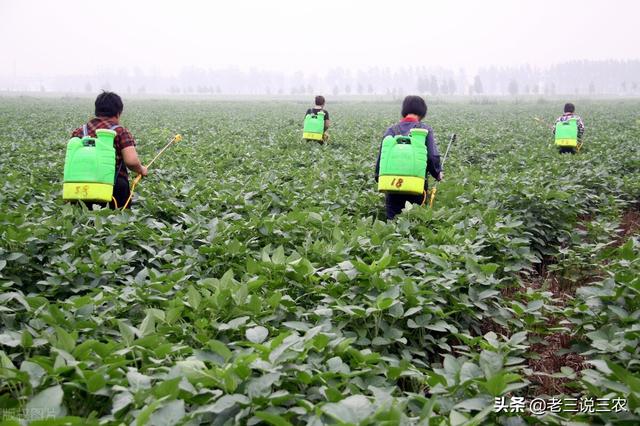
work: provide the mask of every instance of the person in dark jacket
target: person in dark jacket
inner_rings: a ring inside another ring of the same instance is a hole
[[[407,136],[412,128],[419,128],[426,129],[428,133],[426,144],[427,152],[427,167],[426,171],[438,181],[443,180],[443,174],[441,168],[440,158],[433,129],[427,124],[422,122],[427,113],[427,106],[425,100],[418,96],[406,96],[403,102],[401,114],[403,118],[396,124],[388,128],[384,134],[383,139],[388,136],[395,136],[400,135]],[[388,220],[392,219],[401,212],[407,202],[415,204],[423,204],[426,199],[427,191],[427,180],[425,179],[424,195],[416,195],[396,193],[386,193],[385,197],[386,215]],[[380,156],[382,148],[381,144],[375,168],[375,177],[377,183],[380,169]]]

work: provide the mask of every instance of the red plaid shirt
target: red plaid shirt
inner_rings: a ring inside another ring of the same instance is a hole
[[[116,170],[118,170],[118,174],[128,179],[128,173],[127,168],[122,159],[122,149],[136,145],[135,141],[130,131],[121,126],[114,129],[116,136],[114,140],[114,146],[116,153]],[[96,129],[109,129],[118,124],[116,120],[112,118],[94,118],[87,123],[87,128],[88,136],[92,137],[96,137]],[[83,127],[79,127],[72,132],[72,137],[83,137]]]

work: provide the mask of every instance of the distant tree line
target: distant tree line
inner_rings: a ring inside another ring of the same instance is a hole
[[[640,61],[612,61],[575,61],[557,64],[545,69],[541,69],[528,66],[499,68],[491,67],[480,69],[476,78],[476,82],[480,91],[473,90],[477,93],[518,95],[523,94],[543,94],[547,95],[562,94],[582,95],[611,94],[636,95],[640,94]]]
[[[333,95],[388,95],[399,97],[409,93],[417,93],[434,96],[463,95],[539,95],[572,94],[585,95],[608,94],[640,95],[640,61],[577,61],[562,63],[546,68],[538,68],[527,65],[515,67],[482,67],[475,75],[468,75],[464,69],[453,70],[441,67],[372,67],[355,71],[339,67],[326,70],[325,74],[296,72],[287,73],[255,69],[241,70],[236,68],[210,69],[187,67],[176,75],[170,76],[146,73],[138,68],[132,70],[102,71],[92,75],[78,75],[61,77],[13,76],[0,77],[0,90],[75,92],[93,93],[100,89],[111,89],[127,94],[153,94],[222,95],[312,95],[320,92]]]

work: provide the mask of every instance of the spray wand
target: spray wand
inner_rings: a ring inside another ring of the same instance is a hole
[[[175,142],[179,142],[182,140],[182,136],[180,134],[176,134],[155,156],[147,165],[147,169],[150,168],[153,163]],[[130,194],[126,202],[122,208],[122,210],[126,209],[130,203],[133,195],[134,190],[137,185],[142,179],[142,175],[138,174],[135,179],[134,179],[130,190]]]
[[[444,165],[448,156],[448,154],[453,143],[454,143],[456,139],[456,135],[454,132],[451,137],[441,165],[441,169],[444,169]],[[439,181],[436,181],[431,191],[429,203],[429,207],[433,209],[433,206],[437,190],[437,188]]]

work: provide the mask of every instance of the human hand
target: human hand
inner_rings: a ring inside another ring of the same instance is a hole
[[[148,170],[146,166],[141,165],[140,172],[139,174],[143,176],[147,176],[148,174]]]
[[[442,172],[440,172],[437,179],[438,181],[442,181],[444,177],[444,173]]]

